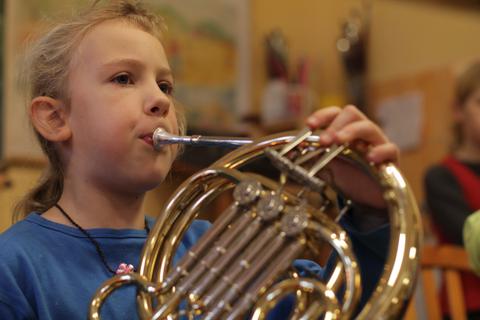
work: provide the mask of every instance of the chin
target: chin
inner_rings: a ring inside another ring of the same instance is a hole
[[[170,166],[166,167],[163,163],[160,167],[159,165],[153,166],[147,165],[143,168],[138,169],[133,176],[129,174],[131,181],[131,186],[136,185],[138,189],[144,190],[145,192],[153,189],[159,186],[166,178],[169,172]]]
[[[166,176],[166,174],[155,173],[150,175],[143,177],[145,178],[141,180],[142,189],[145,189],[145,191],[148,191],[153,189],[157,187],[165,180]]]

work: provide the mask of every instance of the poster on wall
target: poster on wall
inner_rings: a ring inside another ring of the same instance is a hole
[[[143,0],[147,5],[164,18],[167,26],[164,44],[175,79],[175,101],[185,107],[189,128],[202,130],[230,128],[245,114],[249,112],[249,90],[248,9],[248,1],[222,0]],[[5,145],[4,151],[7,156],[30,156],[41,155],[30,132],[25,115],[25,103],[22,90],[17,84],[16,78],[21,62],[21,54],[25,42],[30,38],[53,18],[74,12],[79,8],[84,7],[87,2],[83,0],[37,0],[21,1],[7,0],[6,8],[7,30],[6,54],[8,81],[5,89],[11,92],[4,100],[8,107],[6,111],[6,134],[4,139]]]

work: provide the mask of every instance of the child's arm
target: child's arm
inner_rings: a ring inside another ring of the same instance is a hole
[[[480,276],[480,210],[479,210],[469,216],[466,221],[463,230],[464,244],[468,254],[470,263],[475,272]]]

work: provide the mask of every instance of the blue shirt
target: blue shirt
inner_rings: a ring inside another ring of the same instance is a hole
[[[92,297],[101,284],[112,276],[102,263],[94,245],[76,228],[56,223],[45,219],[38,214],[32,213],[28,217],[14,225],[0,236],[0,319],[86,319]],[[100,245],[110,267],[114,269],[123,261],[137,266],[147,234],[145,230],[90,229],[89,233]],[[366,274],[367,280],[363,280],[364,285],[373,289],[382,270],[388,244],[388,227],[369,234],[360,234],[351,229],[350,234],[353,238],[355,251],[360,261],[362,277]],[[135,289],[131,287],[119,289],[109,297],[102,309],[102,316],[106,319],[131,319],[136,317]],[[181,242],[174,259],[176,261],[193,245],[210,226],[209,222],[196,220],[192,223]],[[295,264],[300,270],[309,273],[321,274],[322,270],[317,264],[306,260],[298,260]],[[290,307],[287,303],[283,308],[279,307],[270,315],[270,319],[284,319]],[[369,296],[369,292],[365,292],[363,300]],[[149,225],[153,227],[153,220],[149,220]]]

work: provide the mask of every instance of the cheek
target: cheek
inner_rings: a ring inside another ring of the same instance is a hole
[[[98,110],[92,110],[89,108],[85,108],[83,113],[75,122],[74,140],[78,140],[78,146],[85,152],[89,153],[94,157],[103,157],[107,154],[111,154],[115,157],[120,155],[125,152],[126,145],[125,144],[129,137],[129,128],[131,125],[124,118],[110,112],[99,111],[102,106],[96,106]]]
[[[474,124],[479,121],[480,121],[480,104],[478,103],[473,99],[469,99],[465,104],[461,106],[459,111],[457,112],[456,117],[460,123],[466,126],[470,126]]]
[[[476,111],[478,112],[472,112],[466,115],[462,124],[463,125],[465,134],[469,136],[476,141],[480,141],[480,112]]]
[[[480,140],[480,115],[479,115],[474,119],[472,119],[472,123],[471,126],[477,139]]]
[[[179,125],[177,115],[177,113],[174,106],[169,110],[171,110],[168,115],[167,117],[172,133],[177,134],[179,134]]]

